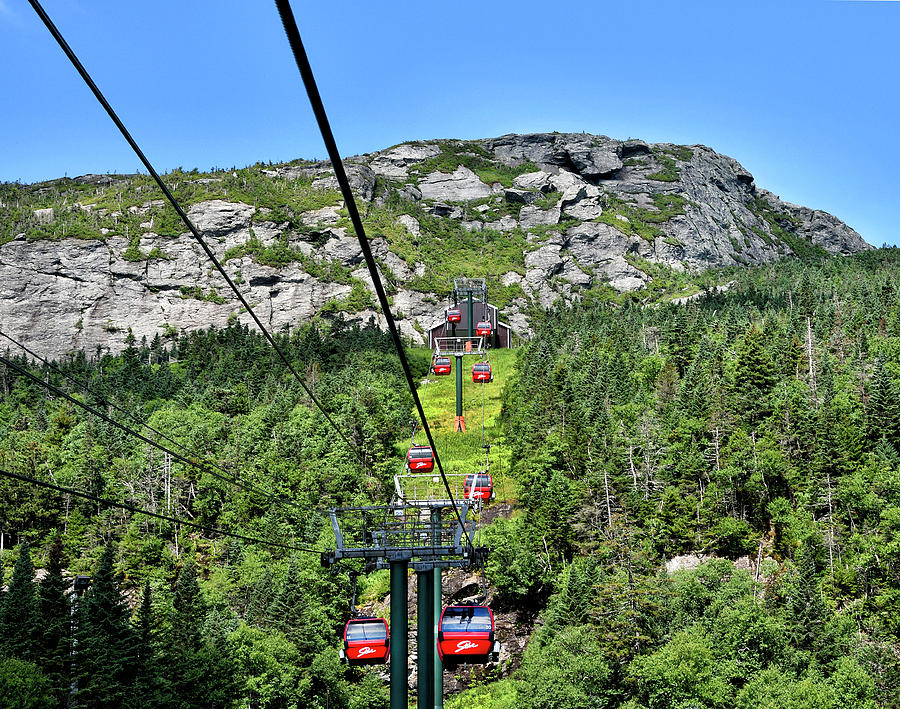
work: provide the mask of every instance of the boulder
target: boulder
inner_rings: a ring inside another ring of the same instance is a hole
[[[358,200],[369,202],[374,198],[375,173],[369,166],[352,163],[345,163],[344,165],[353,195]],[[315,189],[340,191],[340,186],[334,173],[314,180],[312,185]]]
[[[413,201],[417,201],[422,199],[422,192],[414,185],[408,184],[397,190],[398,194],[401,198]]]
[[[509,215],[506,215],[499,220],[487,223],[485,223],[483,228],[506,232],[515,229],[518,225],[517,219]]]
[[[462,219],[465,213],[462,207],[456,205],[452,205],[440,202],[437,202],[431,205],[424,206],[425,211],[435,216],[446,217],[453,219]]]
[[[537,190],[545,193],[552,191],[553,187],[551,182],[552,174],[542,171],[525,173],[514,178],[513,183],[514,187],[524,190]]]
[[[418,185],[424,199],[438,200],[455,202],[472,200],[487,197],[492,194],[491,188],[479,179],[476,174],[464,166],[460,166],[451,174],[437,172],[426,175],[420,180]]]
[[[408,166],[424,161],[440,153],[440,149],[434,145],[403,144],[386,151],[379,153],[370,161],[369,166],[374,174],[394,179],[405,179],[408,175]]]
[[[530,204],[534,202],[540,197],[540,193],[536,191],[511,188],[504,190],[504,197],[507,202],[513,203]]]
[[[357,265],[364,260],[359,242],[355,237],[331,238],[325,243],[323,249],[326,259],[339,261],[342,265],[349,266]]]
[[[409,231],[413,236],[420,236],[420,226],[418,220],[411,216],[406,214],[398,216],[397,221]]]
[[[522,229],[527,230],[537,226],[558,224],[560,217],[560,206],[558,205],[547,210],[542,210],[538,207],[530,205],[525,205],[520,211],[520,216],[519,220]]]
[[[563,212],[568,216],[583,221],[589,221],[597,218],[602,215],[603,209],[597,197],[587,199],[583,199],[574,203],[566,204],[563,208]]]
[[[331,226],[336,225],[340,218],[338,211],[338,207],[325,207],[320,209],[302,213],[300,216],[300,220],[303,225],[308,227]]]
[[[561,245],[550,243],[526,254],[524,259],[526,268],[528,272],[526,279],[532,282],[537,281],[544,280],[548,277],[559,273],[562,269],[562,261],[560,257]]]
[[[637,140],[633,139],[623,142],[620,146],[620,154],[622,158],[627,158],[640,155],[648,155],[652,153],[650,146],[642,140]]]
[[[568,155],[572,163],[581,175],[591,178],[608,176],[623,167],[623,163],[614,149],[608,146],[596,147],[579,146],[567,148]]]
[[[220,200],[213,200],[193,204],[186,213],[193,223],[202,234],[212,236],[222,236],[233,231],[249,228],[251,217],[256,209],[251,205]]]
[[[550,180],[553,190],[564,193],[574,187],[585,187],[588,183],[578,175],[567,170],[561,169],[558,173],[550,176]]]
[[[501,277],[501,284],[507,287],[514,284],[520,283],[522,279],[522,276],[514,271],[509,271]]]

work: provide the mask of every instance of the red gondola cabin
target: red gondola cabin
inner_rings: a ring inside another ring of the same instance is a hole
[[[491,366],[488,362],[478,362],[473,365],[472,376],[473,382],[484,382],[489,383],[493,381]]]
[[[451,361],[449,357],[435,357],[433,363],[432,368],[435,375],[451,375]]]
[[[344,634],[344,643],[340,658],[352,666],[383,664],[388,660],[390,649],[390,642],[388,624],[383,618],[352,618],[346,624]]]
[[[492,326],[490,321],[480,321],[476,325],[475,334],[479,336],[490,337],[492,330]]]
[[[407,462],[410,471],[426,473],[432,471],[434,467],[434,457],[433,452],[430,446],[413,446],[408,449]]]
[[[465,499],[477,499],[488,500],[494,498],[492,477],[486,473],[481,473],[476,475],[472,474],[467,475],[464,484],[464,495]]]
[[[447,311],[447,323],[461,323],[461,310],[457,308],[452,308]]]
[[[441,614],[437,644],[438,653],[444,663],[450,665],[465,663],[484,663],[497,660],[499,655],[499,645],[494,638],[494,619],[490,608],[486,606],[463,605],[447,606]]]

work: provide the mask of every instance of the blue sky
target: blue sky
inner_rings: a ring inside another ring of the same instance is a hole
[[[833,212],[874,244],[899,244],[900,104],[900,2],[621,0],[614,2],[378,2],[295,2],[294,8],[342,154],[368,152],[413,139],[490,137],[510,132],[575,131],[687,144],[703,143],[740,161],[762,186],[790,201]],[[325,153],[272,2],[239,0],[114,0],[43,0],[46,9],[158,169],[246,165],[257,161],[323,157]],[[138,162],[24,0],[0,1],[0,180],[29,182],[92,172],[135,172]]]

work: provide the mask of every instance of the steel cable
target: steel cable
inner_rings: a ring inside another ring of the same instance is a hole
[[[32,373],[3,356],[0,356],[0,362],[16,372],[90,413],[120,430],[128,435],[132,436],[165,453],[177,460],[191,467],[206,473],[224,482],[273,500],[279,503],[289,503],[304,511],[315,511],[256,487],[219,474],[205,465],[195,460],[191,460],[167,447],[116,421],[109,416],[53,385],[44,381]]]
[[[367,237],[327,116],[296,22],[289,0],[274,0],[281,17],[285,32],[299,71],[343,196],[346,208],[355,231],[383,313],[391,336],[395,346],[420,419],[433,452],[436,464],[458,521],[469,545],[473,547],[473,542],[454,499],[417,391],[405,352]]]
[[[212,534],[218,534],[229,537],[263,545],[307,553],[322,554],[320,550],[298,547],[277,542],[268,541],[189,521],[153,512],[125,503],[98,497],[82,491],[57,485],[31,477],[0,469],[0,476],[18,480],[24,482],[96,502],[107,506],[120,508],[128,511],[187,526]]]
[[[128,143],[203,250],[235,294],[243,307],[250,315],[259,329],[306,393],[365,468],[369,467],[360,451],[341,430],[302,378],[268,331],[214,254],[198,230],[177,201],[107,100],[55,25],[45,11],[38,0],[29,0],[31,5],[82,78]]]
[[[268,497],[277,503],[289,505],[307,512],[307,508],[292,500],[258,488],[252,487],[247,488],[238,480],[230,476],[228,471],[216,463],[200,458],[184,445],[152,426],[139,420],[135,415],[123,408],[107,400],[92,389],[85,383],[67,374],[53,364],[7,334],[0,330],[0,336],[4,337],[50,369],[93,396],[103,405],[111,408],[123,414],[135,423],[167,441],[193,457],[194,461],[191,465],[202,470],[213,468],[221,471],[225,476],[216,476],[226,482],[230,482],[236,486]]]

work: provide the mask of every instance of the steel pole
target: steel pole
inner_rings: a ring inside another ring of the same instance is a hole
[[[456,358],[456,416],[459,417],[463,415],[462,390],[462,373],[463,357],[457,354]]]
[[[471,338],[474,336],[473,309],[472,293],[473,292],[469,291],[468,296],[467,310],[468,322],[468,337]]]
[[[432,571],[433,577],[433,608],[432,612],[433,624],[433,638],[432,649],[434,650],[434,641],[437,637],[439,620],[442,610],[442,570],[439,566]],[[442,661],[438,653],[434,652],[433,657],[433,709],[443,709],[443,668]]]
[[[463,355],[455,355],[456,365],[456,414],[454,426],[454,432],[460,432],[465,433],[465,423],[463,415],[462,386],[462,371]]]
[[[391,589],[391,656],[390,679],[390,709],[408,709],[408,670],[407,665],[408,645],[407,560],[390,562]]]
[[[417,709],[433,709],[433,703],[432,694],[434,686],[432,675],[434,668],[433,658],[435,651],[435,644],[433,634],[433,571],[417,571],[417,664],[418,668],[417,687]]]

